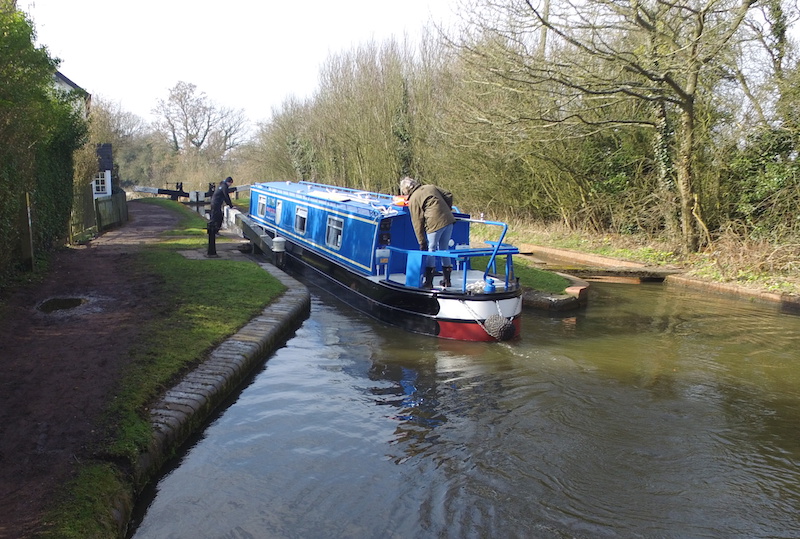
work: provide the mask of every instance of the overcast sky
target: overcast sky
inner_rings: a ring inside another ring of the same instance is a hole
[[[51,56],[61,59],[60,72],[92,94],[119,103],[123,109],[150,120],[150,112],[179,80],[194,84],[218,105],[243,110],[252,122],[268,119],[272,110],[290,96],[304,98],[312,95],[317,86],[320,67],[330,55],[348,51],[371,40],[381,43],[393,36],[400,40],[407,35],[416,41],[420,31],[428,22],[452,19],[456,0],[302,0],[82,0],[18,0],[17,7],[29,14],[37,34],[37,44],[47,46]]]

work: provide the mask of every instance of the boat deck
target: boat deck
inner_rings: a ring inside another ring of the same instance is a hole
[[[483,281],[484,271],[480,270],[468,269],[466,276],[466,286],[474,285],[483,291]],[[463,270],[454,270],[451,274],[451,286],[446,290],[458,291],[467,289],[464,286],[465,275]],[[406,273],[393,273],[388,276],[388,280],[395,283],[406,286],[414,286],[414,284],[406,284]],[[496,291],[505,291],[505,279],[492,277]],[[439,284],[442,279],[441,274],[435,276],[434,281],[434,289],[445,289]],[[372,276],[368,278],[376,282],[387,279],[386,274],[376,276]]]

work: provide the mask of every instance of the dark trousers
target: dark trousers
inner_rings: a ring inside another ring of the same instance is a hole
[[[221,206],[217,207],[212,206],[211,210],[211,214],[210,221],[213,224],[215,232],[221,230],[223,219],[223,212]]]

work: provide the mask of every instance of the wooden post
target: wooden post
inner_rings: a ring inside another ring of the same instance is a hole
[[[34,270],[34,244],[33,239],[32,216],[30,195],[27,191],[25,194],[25,202],[22,214],[22,222],[20,238],[21,242],[21,247],[22,261],[27,269]]]
[[[208,244],[207,257],[217,257],[219,256],[216,251],[216,247],[215,242],[217,229],[214,222],[210,221],[207,226],[208,238]]]

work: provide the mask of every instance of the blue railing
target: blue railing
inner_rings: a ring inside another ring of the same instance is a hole
[[[452,250],[434,251],[408,250],[392,246],[385,247],[391,252],[406,256],[406,263],[405,282],[407,286],[419,285],[423,274],[425,257],[430,256],[453,259],[456,268],[460,265],[463,271],[462,292],[466,292],[467,280],[467,272],[470,268],[469,262],[472,258],[489,256],[489,260],[483,275],[484,282],[492,271],[496,272],[496,260],[498,255],[506,255],[505,282],[505,289],[509,289],[510,279],[513,272],[513,264],[511,255],[519,253],[519,248],[502,242],[507,232],[508,227],[507,223],[461,218],[457,219],[461,221],[493,225],[502,227],[502,232],[498,241],[485,241],[489,248],[457,248]],[[387,269],[387,280],[390,280]]]

